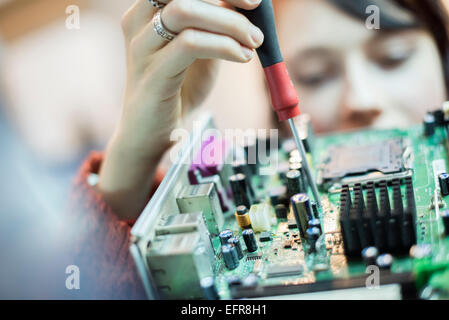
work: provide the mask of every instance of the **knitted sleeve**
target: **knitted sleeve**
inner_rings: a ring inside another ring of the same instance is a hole
[[[93,186],[96,182],[103,158],[103,153],[93,152],[85,161],[75,179],[70,201],[70,210],[74,234],[73,239],[74,243],[73,258],[74,264],[80,266],[81,290],[80,294],[82,299],[145,299],[144,290],[129,249],[130,243],[130,231],[133,221],[123,221],[119,219]],[[161,180],[163,174],[157,173],[157,183]]]

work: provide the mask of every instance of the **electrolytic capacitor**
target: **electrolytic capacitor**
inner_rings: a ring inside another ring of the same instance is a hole
[[[320,234],[322,232],[321,227],[321,223],[319,219],[311,219],[309,222],[308,227],[311,228],[317,228],[320,230]]]
[[[302,176],[299,170],[291,170],[286,174],[287,184],[287,194],[289,198],[296,194],[303,193]]]
[[[219,233],[219,236],[220,242],[223,246],[224,245],[228,244],[228,240],[234,236],[232,231],[228,229],[226,229]]]
[[[252,204],[250,193],[249,189],[247,185],[247,180],[245,175],[243,174],[238,174],[231,176],[229,179],[234,200],[235,205],[238,206],[243,205],[249,208]]]
[[[436,122],[434,115],[430,112],[428,112],[424,117],[424,135],[427,137],[433,136],[435,132]]]
[[[288,211],[287,207],[283,204],[279,204],[275,206],[275,213],[277,218],[280,219],[287,219]]]
[[[447,173],[442,173],[438,175],[438,178],[440,187],[440,191],[442,196],[446,196],[449,195],[449,174]]]
[[[372,246],[363,249],[361,255],[367,266],[372,265],[376,265],[376,260],[378,256],[379,252],[377,248]]]
[[[200,285],[201,287],[205,297],[205,299],[210,300],[218,300],[219,298],[218,292],[216,287],[215,282],[213,277],[207,277],[202,279],[201,278]]]
[[[254,252],[258,250],[257,241],[254,232],[252,229],[247,229],[242,232],[242,234],[243,238],[248,251],[249,252]]]
[[[377,266],[381,269],[390,269],[393,263],[394,259],[392,255],[388,254],[382,254],[377,257],[376,262]]]
[[[228,244],[231,244],[236,249],[237,255],[237,256],[239,260],[243,258],[243,251],[241,246],[240,241],[238,238],[234,237],[228,240]]]
[[[221,250],[224,262],[226,266],[229,270],[232,270],[238,267],[239,263],[238,255],[237,254],[236,249],[232,245],[226,244],[221,247]]]
[[[445,231],[445,235],[448,236],[449,236],[449,210],[444,210],[441,214],[441,216],[443,223]]]
[[[319,229],[315,227],[311,228],[308,228],[306,232],[307,232],[307,240],[309,244],[310,248],[310,252],[316,252],[316,243],[320,235],[320,229]]]
[[[296,222],[301,235],[301,237],[305,237],[308,226],[309,221],[313,218],[311,211],[310,202],[310,198],[305,194],[297,194],[292,196],[290,201],[291,201],[293,211]]]
[[[245,175],[246,179],[246,183],[251,196],[251,197],[255,198],[255,193],[253,187],[251,183],[251,179],[252,175],[251,169],[245,160],[237,160],[233,162],[232,167],[235,175],[236,174],[241,174]]]
[[[240,205],[242,206],[238,206],[235,213],[236,220],[238,224],[241,229],[246,229],[251,228],[251,223],[249,215],[249,212],[246,206]]]

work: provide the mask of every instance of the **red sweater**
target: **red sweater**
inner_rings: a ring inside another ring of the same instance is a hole
[[[132,257],[129,250],[130,240],[130,230],[133,222],[119,220],[109,206],[88,182],[88,178],[93,174],[98,174],[103,158],[103,153],[93,152],[86,160],[82,166],[74,182],[74,189],[71,196],[71,212],[74,216],[74,222],[79,232],[75,235],[75,251],[73,255],[74,264],[80,266],[81,286],[80,298],[91,299],[146,299],[145,294]],[[162,179],[162,174],[157,172],[155,187]]]

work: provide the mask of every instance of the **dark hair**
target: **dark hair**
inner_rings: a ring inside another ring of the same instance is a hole
[[[428,31],[433,38],[437,46],[442,62],[447,97],[449,97],[449,36],[447,26],[448,19],[447,10],[439,0],[327,0],[334,5],[348,14],[359,19],[365,20],[367,16],[366,10],[368,6],[373,5],[377,6],[380,10],[380,28],[384,30],[396,30],[418,28],[422,28]]]

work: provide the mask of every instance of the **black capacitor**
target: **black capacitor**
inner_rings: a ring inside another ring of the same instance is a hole
[[[444,126],[445,122],[445,115],[443,110],[442,109],[438,109],[438,110],[433,111],[434,119],[435,117],[435,122],[437,126]]]
[[[315,227],[311,228],[308,228],[306,232],[307,234],[307,240],[309,244],[310,253],[311,252],[316,252],[316,243],[320,235],[320,229],[319,229]]]
[[[291,202],[294,215],[297,225],[301,235],[301,237],[305,237],[309,222],[313,217],[311,212],[310,199],[306,194],[300,194],[295,195],[290,198],[290,202]]]
[[[247,180],[245,175],[243,174],[238,174],[231,176],[229,179],[234,200],[235,205],[238,206],[243,205],[247,207],[248,208],[250,208],[252,204],[252,200],[250,196],[250,192],[247,184]]]
[[[228,240],[228,244],[230,244],[235,247],[237,254],[239,260],[243,258],[243,251],[241,246],[240,241],[238,238],[234,237]]]
[[[254,232],[252,229],[244,229],[242,233],[243,238],[248,251],[249,252],[254,252],[258,250],[257,241]]]
[[[447,173],[442,173],[438,175],[438,178],[440,187],[440,191],[442,196],[446,196],[449,195],[449,174]]]
[[[239,263],[239,261],[236,250],[232,245],[226,244],[221,247],[221,250],[224,262],[226,266],[229,270],[232,270],[238,267]]]
[[[320,220],[315,218],[316,219],[311,219],[309,222],[309,228],[318,228],[320,230],[320,234],[322,232]]]
[[[430,112],[428,112],[424,117],[424,135],[427,137],[433,136],[435,132],[436,122],[434,115]]]
[[[375,247],[371,246],[372,247],[367,247],[362,250],[362,257],[366,264],[367,265],[376,265],[376,260],[379,254],[379,250]]]
[[[233,162],[232,167],[235,175],[236,174],[241,174],[245,175],[246,179],[246,183],[251,196],[251,197],[255,198],[255,194],[254,189],[251,183],[252,172],[249,166],[246,162],[245,160],[237,160]]]
[[[275,207],[275,213],[277,218],[280,219],[287,219],[288,211],[287,207],[283,204],[277,204]]]
[[[289,198],[296,194],[304,192],[303,191],[302,180],[302,176],[299,170],[291,170],[286,174],[287,184],[287,195]]]
[[[219,298],[218,292],[216,287],[215,282],[213,277],[208,277],[201,279],[200,284],[206,300],[218,300]]]
[[[228,244],[228,240],[234,237],[233,232],[231,230],[227,229],[219,233],[220,244],[224,245]]]
[[[441,214],[441,216],[443,223],[445,231],[445,235],[448,236],[449,236],[449,210],[444,210]]]
[[[377,257],[376,262],[377,266],[381,269],[390,269],[394,260],[393,256],[387,253],[386,254],[382,254]]]

